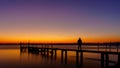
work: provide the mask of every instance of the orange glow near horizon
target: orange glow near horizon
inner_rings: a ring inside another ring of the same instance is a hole
[[[1,38],[0,43],[16,43],[23,42],[27,43],[25,42],[38,43],[76,43],[78,38],[80,37],[71,38],[65,37],[66,38],[61,37],[61,38],[54,37],[50,37],[46,38],[48,37],[43,38],[45,37],[38,38],[40,37],[36,38],[31,38],[33,37],[29,38],[31,37],[27,38],[28,37],[24,38]],[[85,42],[96,42],[94,43],[103,42],[120,42],[120,39],[118,38],[108,38],[102,37],[104,38],[100,37],[96,38],[95,37],[91,37],[85,38],[86,37],[81,37],[84,43]]]

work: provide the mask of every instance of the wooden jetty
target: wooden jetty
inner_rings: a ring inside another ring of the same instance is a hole
[[[44,44],[38,46],[42,46],[40,47],[39,47],[36,45],[37,46],[33,45],[20,45],[20,47],[21,51],[25,49],[29,50],[27,51],[33,53],[38,53],[39,55],[39,53],[49,56],[49,54],[51,58],[55,58],[56,59],[57,54],[57,50],[60,50],[61,52],[61,61],[67,64],[67,62],[68,54],[67,56],[68,51],[72,51],[76,53],[76,63],[78,66],[79,67],[83,68],[83,53],[85,52],[92,53],[96,53],[101,55],[101,68],[109,68],[109,55],[117,55],[118,57],[118,61],[116,65],[120,65],[120,53],[117,49],[117,52],[107,51],[101,51],[97,50],[99,51],[85,50],[71,49],[56,48],[55,48],[51,45],[45,45],[47,44],[43,45]],[[50,46],[52,47],[49,47]]]

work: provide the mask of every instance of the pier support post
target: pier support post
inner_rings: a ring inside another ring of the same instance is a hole
[[[80,59],[80,68],[83,68],[83,52],[81,50],[80,56],[81,54]]]
[[[47,56],[49,56],[49,49],[47,47]]]
[[[80,52],[76,51],[76,64],[79,64],[79,53]]]
[[[101,68],[104,68],[104,53],[101,53]]]
[[[41,50],[41,55],[43,53],[43,49],[41,47],[40,52]]]
[[[51,59],[53,59],[53,49],[51,49]]]
[[[65,62],[67,65],[67,49],[65,52]]]
[[[118,55],[118,64],[120,64],[120,52]]]
[[[106,68],[108,68],[109,64],[109,56],[110,55],[106,54]]]
[[[61,51],[61,62],[63,62],[63,55],[64,51],[62,49]]]
[[[55,61],[57,57],[57,50],[53,50],[55,51]]]
[[[46,48],[44,48],[44,56],[46,53]]]

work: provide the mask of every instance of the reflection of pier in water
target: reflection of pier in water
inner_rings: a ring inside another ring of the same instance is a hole
[[[92,53],[96,53],[101,55],[101,60],[100,58],[101,64],[101,68],[117,68],[115,67],[119,68],[120,62],[120,53],[117,49],[117,52],[105,51],[101,51],[97,50],[99,51],[84,50],[70,49],[55,48],[51,47],[53,46],[49,47],[45,45],[45,46],[44,48],[42,44],[41,46],[43,47],[33,46],[20,45],[20,50],[23,52],[25,52],[25,50],[29,50],[27,51],[34,54],[41,54],[43,56],[50,57],[51,59],[55,59],[56,61],[57,55],[57,50],[60,50],[61,52],[61,62],[67,64],[68,56],[67,54],[69,50],[70,51],[76,52],[76,62],[77,68],[84,68],[83,65],[83,60],[84,62],[83,57],[83,53],[85,52]],[[110,59],[109,61],[109,55],[117,55],[118,56],[118,60],[116,61],[118,61],[116,65],[114,67],[110,67],[109,64]]]

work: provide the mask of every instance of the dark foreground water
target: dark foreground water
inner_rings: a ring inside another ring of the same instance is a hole
[[[76,53],[71,51],[68,52],[68,58],[67,63],[66,63],[62,61],[61,60],[61,51],[58,50],[57,52],[57,56],[55,60],[55,58],[51,58],[51,57],[39,54],[36,54],[28,53],[27,50],[23,51],[20,51],[19,46],[15,45],[17,46],[13,45],[13,46],[8,45],[10,46],[6,45],[5,47],[5,45],[1,45],[0,48],[0,68],[81,68],[80,64],[76,64]],[[101,68],[101,55],[96,53],[90,53],[84,52],[83,55],[83,63],[82,67],[85,68]],[[113,66],[117,64],[118,58],[118,56],[116,55],[109,55],[109,66]],[[61,46],[64,48],[73,48],[73,49],[77,47],[78,46]],[[97,50],[94,45],[92,48],[91,46],[91,50]],[[113,47],[112,51],[116,51],[115,47],[114,49]],[[102,48],[104,49],[99,49],[103,51],[107,49]],[[56,47],[61,47],[59,46],[53,46]]]

